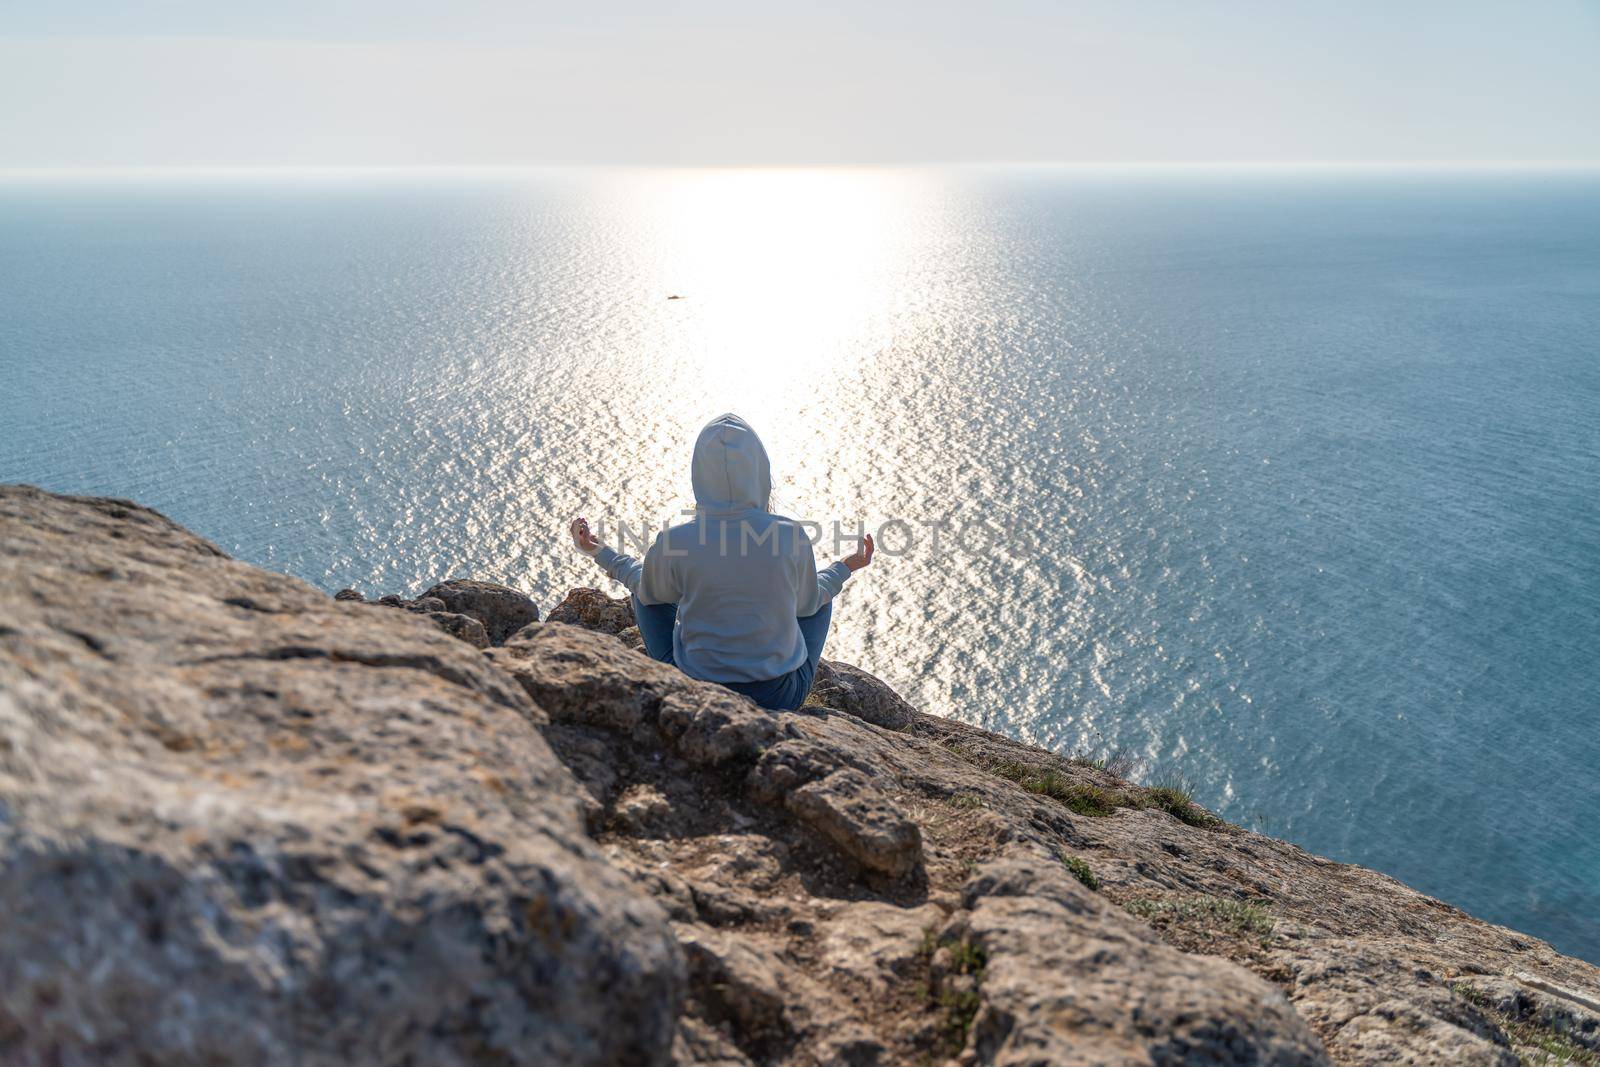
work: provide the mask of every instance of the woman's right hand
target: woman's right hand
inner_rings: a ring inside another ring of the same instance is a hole
[[[600,541],[592,534],[586,519],[580,516],[572,521],[569,528],[575,547],[585,555],[594,556],[602,546]]]

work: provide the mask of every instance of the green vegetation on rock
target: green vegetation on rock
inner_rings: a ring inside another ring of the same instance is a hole
[[[1062,861],[1067,870],[1085,886],[1092,890],[1098,890],[1100,886],[1099,880],[1087,863],[1079,857],[1071,856],[1063,856]]]

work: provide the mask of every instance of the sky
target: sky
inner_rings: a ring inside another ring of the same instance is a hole
[[[1384,0],[1237,0],[1018,0],[820,3],[717,0],[593,3],[280,0],[276,2],[0,0],[0,168],[408,166],[488,166],[554,164],[793,165],[1026,162],[1600,162],[1600,0]]]

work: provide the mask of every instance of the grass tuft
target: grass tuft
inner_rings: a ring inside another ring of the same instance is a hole
[[[1259,906],[1241,901],[1201,894],[1175,899],[1136,899],[1124,905],[1127,911],[1154,924],[1196,922],[1215,924],[1239,934],[1251,934],[1265,938],[1273,932],[1276,920]]]
[[[1068,871],[1072,874],[1086,887],[1091,890],[1098,890],[1100,886],[1099,880],[1087,863],[1079,857],[1062,855],[1061,860]]]
[[[946,947],[950,948],[953,965],[958,974],[971,974],[982,970],[987,963],[986,953],[981,947],[969,941],[946,941]]]
[[[1071,810],[1081,815],[1096,817],[1110,816],[1120,804],[1121,799],[1118,795],[1094,786],[1082,785],[1073,787],[1056,797]]]
[[[1096,817],[1109,816],[1118,806],[1127,806],[1126,800],[1117,794],[1093,785],[1077,783],[1053,768],[1034,768],[1016,761],[1003,761],[990,766],[991,771],[1018,784],[1027,791],[1056,800],[1078,814]]]
[[[944,1014],[943,1026],[951,1046],[958,1050],[965,1045],[972,1024],[981,1005],[980,996],[976,989],[941,992],[937,1002]]]
[[[1162,782],[1142,792],[1141,798],[1145,805],[1167,812],[1188,825],[1204,828],[1219,825],[1222,821],[1194,802],[1192,787],[1181,778],[1173,778]]]
[[[1098,769],[1123,779],[1132,779],[1139,769],[1139,761],[1133,753],[1123,749],[1117,749],[1106,755],[1097,756],[1081,749],[1066,758],[1070,763],[1082,767]]]
[[[1478,990],[1462,983],[1455,983],[1450,987],[1453,994],[1470,1004],[1492,1025],[1502,1033],[1524,1067],[1553,1067],[1570,1064],[1588,1067],[1600,1066],[1600,1052],[1573,1043],[1564,1033],[1526,1018],[1517,1018],[1503,1012]]]
[[[1016,760],[987,760],[961,746],[951,746],[951,750],[996,775],[1014,782],[1029,792],[1056,800],[1077,814],[1094,817],[1105,817],[1122,807],[1153,808],[1167,812],[1188,825],[1205,828],[1223,825],[1222,821],[1194,801],[1191,788],[1180,778],[1165,782],[1150,788],[1137,788],[1132,792],[1113,790],[1090,783],[1077,782],[1056,768],[1035,766]],[[1083,766],[1099,766],[1102,762],[1074,756],[1068,761]],[[960,806],[960,797],[951,801]]]
[[[938,1026],[943,1053],[953,1055],[965,1045],[972,1024],[981,1005],[980,989],[988,955],[982,947],[966,939],[939,938],[933,927],[925,929],[919,955],[929,962],[940,949],[948,950],[950,957],[949,971],[938,985],[937,993],[933,985],[919,987],[940,1014]]]
[[[981,947],[965,940],[944,942],[951,953],[953,975],[971,977],[972,988],[947,988],[941,991],[938,998],[938,1005],[943,1013],[942,1027],[952,1048],[959,1049],[965,1045],[973,1021],[982,1003],[978,991],[987,961],[986,953]]]

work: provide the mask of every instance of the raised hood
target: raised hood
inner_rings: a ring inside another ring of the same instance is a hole
[[[704,511],[721,512],[750,509],[767,510],[771,488],[770,464],[764,446],[752,428],[735,414],[725,414],[713,420],[703,428],[695,444],[692,462],[692,483],[697,505]]]

